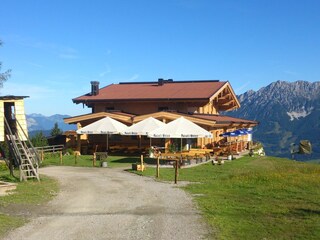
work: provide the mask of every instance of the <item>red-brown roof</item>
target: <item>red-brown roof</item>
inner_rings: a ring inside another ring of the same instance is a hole
[[[165,100],[194,99],[201,100],[208,99],[221,89],[223,85],[227,83],[214,80],[209,81],[184,81],[166,82],[162,85],[159,85],[158,82],[140,83],[128,83],[112,84],[100,89],[99,94],[95,95],[87,94],[73,99],[73,102],[78,103],[89,101],[106,101],[110,100],[114,101],[129,100]]]

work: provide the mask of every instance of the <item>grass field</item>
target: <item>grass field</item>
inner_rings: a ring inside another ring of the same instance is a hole
[[[24,217],[19,216],[19,212],[26,211],[24,210],[32,211],[35,207],[48,201],[56,195],[58,191],[58,184],[56,180],[49,178],[45,176],[41,176],[41,183],[36,180],[30,180],[26,182],[18,182],[18,179],[14,178],[9,175],[9,171],[2,169],[0,172],[0,181],[15,182],[18,183],[16,190],[14,190],[14,194],[12,194],[0,197],[0,238],[7,232],[24,224],[28,219]],[[18,173],[15,174],[18,176]]]
[[[179,170],[179,180],[197,182],[184,188],[193,195],[207,221],[214,229],[215,237],[219,239],[320,239],[320,166],[315,164],[307,164],[279,158],[267,157],[246,157],[220,165],[206,164],[195,168],[183,169]],[[174,181],[174,169],[160,169],[160,180]],[[150,168],[141,174],[149,176],[155,176],[155,169]]]
[[[192,182],[183,189],[193,195],[204,217],[213,229],[212,238],[219,239],[320,239],[320,164],[301,163],[285,159],[270,157],[245,157],[220,165],[205,164],[192,168],[179,169],[179,180]],[[108,156],[108,167],[116,167],[131,168],[131,164],[139,161],[139,157],[117,156]],[[76,165],[74,156],[63,156],[63,166],[92,166],[92,156],[79,156]],[[174,168],[160,168],[160,181],[174,181]],[[43,161],[42,166],[55,165],[60,165],[59,156],[50,156]],[[155,168],[149,168],[144,172],[134,172],[137,174],[154,177],[156,173]],[[19,204],[19,198],[25,194],[22,190],[21,195],[14,198],[13,202]],[[49,179],[41,182],[50,186],[50,179]],[[47,190],[43,189],[38,192],[43,195]],[[31,186],[39,183],[23,183]],[[7,202],[0,201],[0,207]],[[96,165],[99,166],[99,160]]]
[[[44,159],[44,160],[41,164],[42,167],[46,166],[55,165],[70,166],[89,167],[93,167],[93,156],[91,155],[81,155],[76,158],[74,155],[69,155],[63,156],[62,160],[63,160],[61,165],[59,154],[55,154],[51,155],[47,155]],[[116,167],[131,168],[132,163],[135,163],[140,162],[140,157],[132,156],[108,156],[107,160],[106,160],[108,164],[108,167]],[[100,167],[101,163],[100,161],[96,161],[96,163],[95,167]],[[152,160],[147,158],[145,161],[146,163],[150,163],[150,161],[155,162],[155,160]]]

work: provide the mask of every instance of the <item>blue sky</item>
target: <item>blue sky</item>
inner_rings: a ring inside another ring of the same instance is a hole
[[[26,113],[40,113],[48,116],[56,113],[74,115],[89,113],[89,109],[72,103],[72,99],[90,91],[90,81],[99,81],[101,86],[126,81],[155,81],[159,78],[171,78],[175,80],[206,80],[210,79],[229,80],[237,95],[250,89],[257,90],[277,80],[296,81],[296,80],[319,81],[320,69],[320,13],[320,0],[219,0],[128,0],[80,1],[2,0],[0,6],[0,38],[4,43],[0,50],[0,60],[3,64],[1,72],[12,68],[12,75],[0,91],[1,95],[16,95],[31,96],[25,100]]]

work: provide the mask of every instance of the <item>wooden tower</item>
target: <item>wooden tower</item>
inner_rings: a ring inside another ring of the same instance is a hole
[[[20,173],[20,180],[26,180],[29,178],[36,178],[39,180],[38,168],[39,164],[39,157],[37,152],[34,148],[28,137],[27,125],[24,107],[24,99],[28,96],[13,96],[0,96],[0,142],[6,142],[8,146],[10,152],[10,156],[5,157],[6,162],[12,174],[13,165],[19,167]]]
[[[1,142],[5,141],[5,117],[12,129],[13,133],[17,133],[22,141],[26,141],[28,136],[27,125],[24,107],[24,99],[28,96],[0,96],[0,140]],[[21,128],[17,127],[17,121],[21,126]]]

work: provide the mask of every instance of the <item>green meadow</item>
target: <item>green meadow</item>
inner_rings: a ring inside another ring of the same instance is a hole
[[[179,169],[179,181],[186,181],[190,183],[182,188],[192,195],[204,218],[212,229],[211,238],[216,239],[320,239],[320,164],[303,163],[281,158],[266,157],[245,157],[235,160],[226,162],[222,165],[204,164],[196,167]],[[44,179],[40,184],[36,182],[19,183],[17,191],[18,196],[12,195],[5,197],[5,201],[0,196],[0,207],[10,204],[20,204],[19,200],[23,195],[30,196],[30,204],[35,204],[35,198],[42,202],[49,201],[41,195],[53,196],[47,189],[57,189],[57,184],[54,180],[42,177]],[[119,167],[130,170],[132,164],[140,161],[138,157],[122,156],[109,156],[107,159],[108,167]],[[75,166],[92,167],[92,156],[80,156],[76,159],[72,156],[64,156],[62,166]],[[174,181],[174,168],[161,168],[158,181]],[[42,166],[61,165],[59,157],[54,155],[44,158]],[[155,177],[156,169],[148,166],[145,172],[128,171],[148,177]],[[13,215],[11,220],[18,225],[23,223],[16,221]],[[34,187],[38,190],[32,190],[28,193],[24,188],[28,189]],[[0,214],[0,218],[7,218],[7,215]],[[97,160],[96,167],[101,165]],[[150,158],[145,161],[150,162]],[[34,194],[35,191],[40,194]]]
[[[36,180],[30,180],[26,182],[19,182],[18,178],[11,177],[8,170],[2,167],[0,171],[0,181],[3,181],[17,183],[17,187],[11,194],[4,196],[0,196],[0,238],[6,234],[9,231],[21,226],[26,223],[29,219],[25,217],[20,214],[22,212],[26,212],[31,211],[36,208],[40,205],[45,203],[52,199],[58,192],[58,182],[51,178],[45,176],[41,176],[41,183]],[[18,176],[18,172],[14,173]]]
[[[245,157],[220,165],[205,164],[194,168],[179,169],[179,180],[192,182],[183,189],[192,194],[203,215],[212,228],[212,238],[223,239],[320,239],[320,165],[296,162],[291,160],[271,157]],[[174,169],[160,169],[160,180],[169,181],[174,181]],[[143,172],[137,173],[147,176],[155,176],[155,169],[150,168]]]

